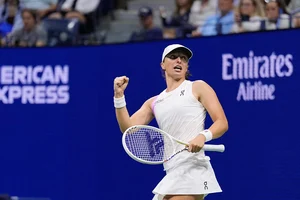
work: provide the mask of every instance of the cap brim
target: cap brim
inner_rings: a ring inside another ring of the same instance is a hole
[[[182,50],[188,57],[188,59],[191,59],[193,55],[192,51],[189,49],[185,47],[178,47],[174,49],[166,55],[166,56],[171,53],[177,50]]]
[[[147,17],[153,15],[150,13],[141,13],[140,12],[139,17]]]

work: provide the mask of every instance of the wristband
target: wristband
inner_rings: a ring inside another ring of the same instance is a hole
[[[114,107],[118,109],[121,108],[125,107],[126,105],[125,97],[123,94],[123,96],[119,98],[115,98],[114,96]]]
[[[205,136],[206,140],[205,142],[211,141],[213,138],[212,132],[208,129],[205,130],[199,133]]]

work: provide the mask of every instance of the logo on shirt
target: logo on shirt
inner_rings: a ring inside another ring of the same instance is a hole
[[[184,96],[185,90],[183,90],[180,92],[180,96]]]
[[[164,101],[164,99],[160,99],[156,101],[155,104],[155,105]]]
[[[204,190],[208,190],[208,188],[207,184],[208,184],[206,180],[204,183]]]

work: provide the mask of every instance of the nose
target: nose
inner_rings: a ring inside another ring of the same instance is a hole
[[[176,59],[177,64],[178,63],[181,63],[182,61],[179,55]]]

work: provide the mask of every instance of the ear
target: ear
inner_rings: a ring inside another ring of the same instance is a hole
[[[165,71],[165,67],[163,62],[160,63],[162,64],[160,64],[163,71]]]

